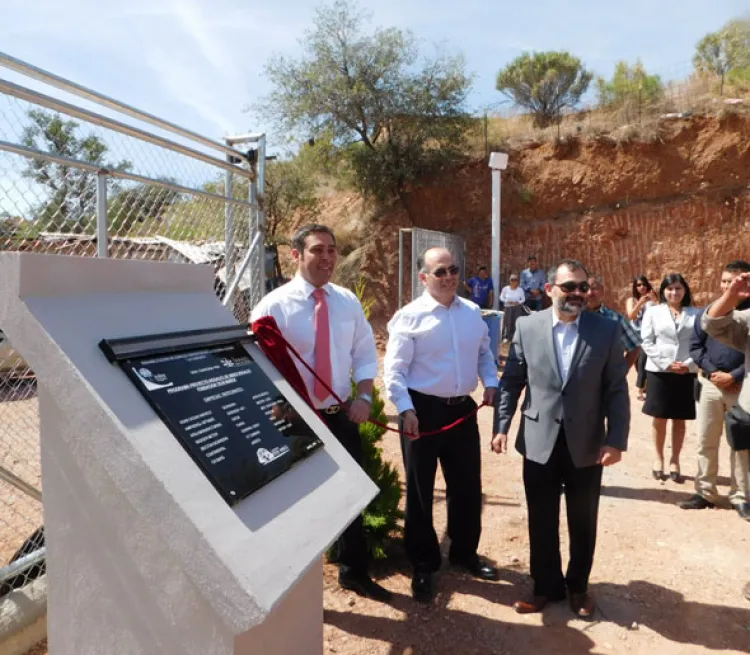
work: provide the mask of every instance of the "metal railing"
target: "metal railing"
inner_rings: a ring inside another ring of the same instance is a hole
[[[0,250],[188,262],[214,267],[216,292],[242,323],[265,290],[265,269],[263,196],[265,177],[265,135],[261,133],[226,137],[223,142],[203,136],[0,52],[0,67],[22,77],[19,83],[0,78]],[[0,331],[0,595],[43,573],[44,558],[41,480],[39,460],[39,421],[35,375]],[[92,103],[114,114],[112,118],[79,105],[79,101]],[[30,80],[43,83],[48,94],[27,87]]]

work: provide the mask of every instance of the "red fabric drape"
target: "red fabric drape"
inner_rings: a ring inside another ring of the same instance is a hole
[[[282,375],[310,406],[319,414],[312,402],[305,384],[299,372],[290,355],[294,355],[302,364],[324,387],[339,404],[346,403],[328,385],[318,377],[313,369],[284,337],[273,317],[267,316],[258,319],[251,324],[251,330],[256,336],[259,347]],[[419,437],[428,436],[447,431],[459,425],[475,415],[487,404],[481,403],[467,415],[450,424],[439,429],[420,433]],[[368,421],[389,431],[414,436],[401,431],[388,425],[368,418]]]

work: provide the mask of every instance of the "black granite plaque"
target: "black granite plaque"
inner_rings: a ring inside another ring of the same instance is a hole
[[[187,351],[125,358],[120,361],[120,365],[229,504],[234,504],[286,471],[297,461],[322,446],[322,442],[299,416],[288,401],[261,369],[241,343],[231,343],[204,347],[194,347]]]

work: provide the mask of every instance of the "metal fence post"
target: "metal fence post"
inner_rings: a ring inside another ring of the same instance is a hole
[[[104,170],[100,170],[97,174],[96,208],[97,220],[96,232],[97,238],[97,256],[100,258],[108,258],[109,254],[108,241],[109,236],[108,233],[107,189],[108,173]]]
[[[234,270],[235,259],[234,228],[234,210],[233,203],[228,201],[233,198],[233,184],[234,176],[232,171],[225,171],[225,195],[228,200],[225,207],[225,254],[226,288],[228,289],[232,281]],[[227,156],[227,160],[231,163],[231,156]]]
[[[258,218],[256,227],[260,236],[260,260],[257,298],[260,299],[265,295],[266,287],[266,266],[265,219],[264,200],[265,184],[266,162],[266,138],[264,134],[258,141],[257,152],[257,196],[255,200],[257,204],[257,216]]]

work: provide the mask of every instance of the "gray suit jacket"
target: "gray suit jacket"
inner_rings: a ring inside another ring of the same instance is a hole
[[[579,322],[578,340],[573,356],[567,381],[563,383],[557,362],[552,329],[553,310],[551,308],[519,319],[508,359],[495,402],[494,431],[507,434],[522,391],[526,389],[516,447],[519,452],[531,461],[544,464],[549,460],[560,431],[560,426],[564,425],[568,448],[574,465],[579,468],[596,464],[600,448],[606,445],[624,451],[627,447],[630,418],[630,405],[626,379],[627,368],[620,338],[620,327],[618,323],[598,314],[584,311]]]

